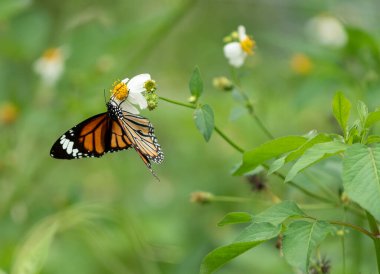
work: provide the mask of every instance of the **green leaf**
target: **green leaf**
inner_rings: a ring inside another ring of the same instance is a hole
[[[243,156],[243,161],[242,163],[233,174],[236,175],[242,175],[247,172],[252,170],[261,164],[268,160],[272,158],[277,157],[287,152],[292,151],[298,148],[304,144],[307,140],[307,138],[300,136],[287,136],[271,140],[263,144],[258,147],[244,153]]]
[[[223,226],[229,224],[233,224],[251,222],[252,220],[252,215],[246,212],[233,212],[226,214],[223,218],[218,224],[218,226]]]
[[[380,136],[376,135],[370,135],[372,136],[368,136],[366,143],[369,144],[376,143],[380,143]]]
[[[206,141],[208,141],[211,137],[214,127],[214,116],[212,108],[208,105],[207,104],[197,108],[194,112],[194,119],[196,126],[203,136]]]
[[[196,68],[194,69],[191,77],[189,83],[189,87],[191,94],[197,98],[198,99],[201,95],[203,92],[203,82],[201,76],[200,71],[198,67],[194,67]]]
[[[343,162],[343,186],[348,196],[362,207],[368,211],[378,220],[380,220],[380,145],[376,144],[372,147],[368,147],[362,144],[354,144],[346,150],[345,156]]]
[[[347,132],[347,125],[350,114],[351,109],[351,105],[350,101],[346,98],[342,92],[337,92],[334,97],[333,102],[333,113],[341,128],[344,136],[346,136]]]
[[[285,182],[292,180],[299,172],[317,162],[321,160],[332,156],[344,151],[348,146],[342,142],[332,141],[334,142],[329,142],[317,144],[312,147],[305,152],[303,156],[299,158],[299,159],[293,166],[290,170],[285,179]]]
[[[370,112],[368,115],[365,123],[365,127],[368,128],[370,127],[377,122],[379,122],[380,120],[380,110],[376,110],[378,111]]]
[[[295,160],[301,156],[311,147],[316,144],[321,143],[332,141],[332,137],[328,135],[323,133],[321,134],[315,135],[314,137],[310,139],[299,147],[299,148],[291,152],[287,155],[278,159],[278,160],[274,161],[270,167],[268,174],[270,174],[276,171],[281,168],[281,167],[287,163]]]
[[[365,127],[366,122],[368,115],[368,109],[364,102],[360,101],[358,101],[357,107],[360,121],[363,128]]]
[[[273,224],[274,225],[278,225],[285,221],[287,219],[291,217],[304,217],[307,215],[292,201],[284,201],[280,203],[275,205],[253,217],[253,223],[260,223],[264,222]]]
[[[266,241],[275,237],[279,234],[281,230],[281,226],[274,226],[268,223],[261,223],[257,224],[252,224],[246,228],[243,232],[237,239],[234,243],[224,246],[217,248],[209,253],[204,259],[201,265],[200,274],[207,274],[212,273],[226,263],[236,257],[258,245]]]
[[[295,221],[289,225],[284,233],[283,240],[283,248],[284,256],[287,262],[294,267],[298,268],[304,272],[308,272],[309,261],[311,254],[316,248],[324,239],[328,234],[333,232],[333,227],[329,223],[322,221],[309,222],[305,221]]]

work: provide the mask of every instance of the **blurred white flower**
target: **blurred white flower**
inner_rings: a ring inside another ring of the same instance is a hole
[[[53,86],[61,76],[64,70],[65,55],[62,48],[51,48],[46,50],[40,58],[35,61],[34,66],[34,71],[41,76],[42,82],[48,86]]]
[[[112,93],[112,97],[115,102],[119,104],[122,109],[131,113],[135,114],[139,114],[139,110],[133,105],[138,105],[140,109],[144,109],[148,106],[146,98],[144,96],[145,91],[147,93],[146,84],[152,82],[151,76],[148,74],[142,74],[135,76],[131,79],[125,78],[124,80],[115,82],[113,86]]]
[[[320,44],[325,46],[329,46],[337,48],[343,47],[347,41],[347,35],[343,25],[339,20],[332,16],[326,15],[320,15],[313,18],[307,23],[306,28],[307,33],[312,37]]]
[[[250,38],[246,33],[245,27],[240,25],[237,32],[232,33],[230,37],[226,37],[224,41],[233,41],[227,43],[224,47],[224,54],[228,60],[230,65],[237,67],[241,67],[243,64],[247,56],[253,54],[253,49],[255,45],[255,41]]]

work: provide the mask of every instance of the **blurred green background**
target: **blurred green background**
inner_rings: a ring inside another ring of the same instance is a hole
[[[235,120],[230,120],[231,112],[238,105],[229,94],[212,87],[213,76],[229,76],[230,69],[223,55],[223,38],[242,24],[257,42],[256,52],[240,71],[245,89],[255,103],[255,110],[274,135],[304,134],[311,130],[339,132],[331,114],[331,100],[336,90],[342,90],[353,101],[364,100],[372,109],[380,105],[379,0],[352,1],[255,0],[210,0],[198,1],[160,0],[96,1],[0,0],[0,273],[96,273],[197,273],[202,259],[211,250],[234,239],[242,227],[217,227],[217,222],[229,211],[247,211],[256,213],[272,204],[267,194],[253,192],[246,179],[230,176],[230,172],[241,156],[215,133],[207,144],[195,128],[191,110],[161,101],[156,111],[142,111],[155,126],[156,135],[165,153],[165,162],[152,166],[162,181],[157,182],[134,151],[122,152],[95,159],[61,161],[50,158],[49,151],[52,144],[62,133],[89,116],[105,111],[103,91],[110,89],[114,80],[149,72],[157,82],[159,95],[185,102],[189,96],[188,81],[195,64],[200,67],[205,86],[205,93],[201,100],[213,106],[217,125],[240,146],[249,149],[267,140],[251,118],[244,115]],[[296,273],[283,260],[273,241],[245,254],[224,267],[217,273]],[[347,273],[375,273],[375,259],[366,255],[373,243],[352,231],[347,237]],[[307,26],[314,17],[321,16],[334,16],[344,25],[347,38],[345,45],[334,47],[318,43],[315,33]],[[35,72],[36,61],[50,48],[59,48],[64,65],[63,73],[55,83],[49,85]],[[190,204],[190,193],[201,190],[217,195],[249,198],[249,202],[233,203],[216,202],[206,205]],[[332,273],[342,273],[342,257],[340,240],[333,238],[322,246],[321,253],[331,260]],[[327,187],[340,188],[339,167],[332,161],[320,165],[312,176],[322,178]],[[311,202],[295,190],[287,188],[278,179],[270,177],[268,183],[273,192],[301,203]],[[314,215],[339,219],[343,215],[340,210],[311,210]],[[305,184],[310,181],[300,176],[296,181]],[[360,224],[363,220],[352,220]]]

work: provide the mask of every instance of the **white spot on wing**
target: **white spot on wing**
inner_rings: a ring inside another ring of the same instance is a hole
[[[75,142],[70,141],[66,150],[68,154],[72,154],[72,151],[74,150],[72,150],[74,143]]]
[[[64,141],[62,145],[62,147],[65,151],[66,149],[67,148],[70,141],[68,140],[70,139],[64,139]]]

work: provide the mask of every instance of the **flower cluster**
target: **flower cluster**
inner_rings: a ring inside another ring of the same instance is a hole
[[[156,87],[156,82],[152,80],[150,74],[140,74],[130,79],[126,78],[121,81],[115,81],[111,91],[112,97],[120,106],[124,110],[134,114],[139,114],[139,110],[133,105],[138,105],[140,109],[147,109],[152,110],[156,108],[158,103],[158,97],[155,92],[157,88]]]
[[[233,32],[228,36],[223,39],[226,44],[224,47],[224,55],[228,60],[230,65],[238,68],[242,66],[247,56],[253,54],[253,50],[255,46],[256,42],[249,36],[246,33],[245,27],[240,25],[237,31]]]

